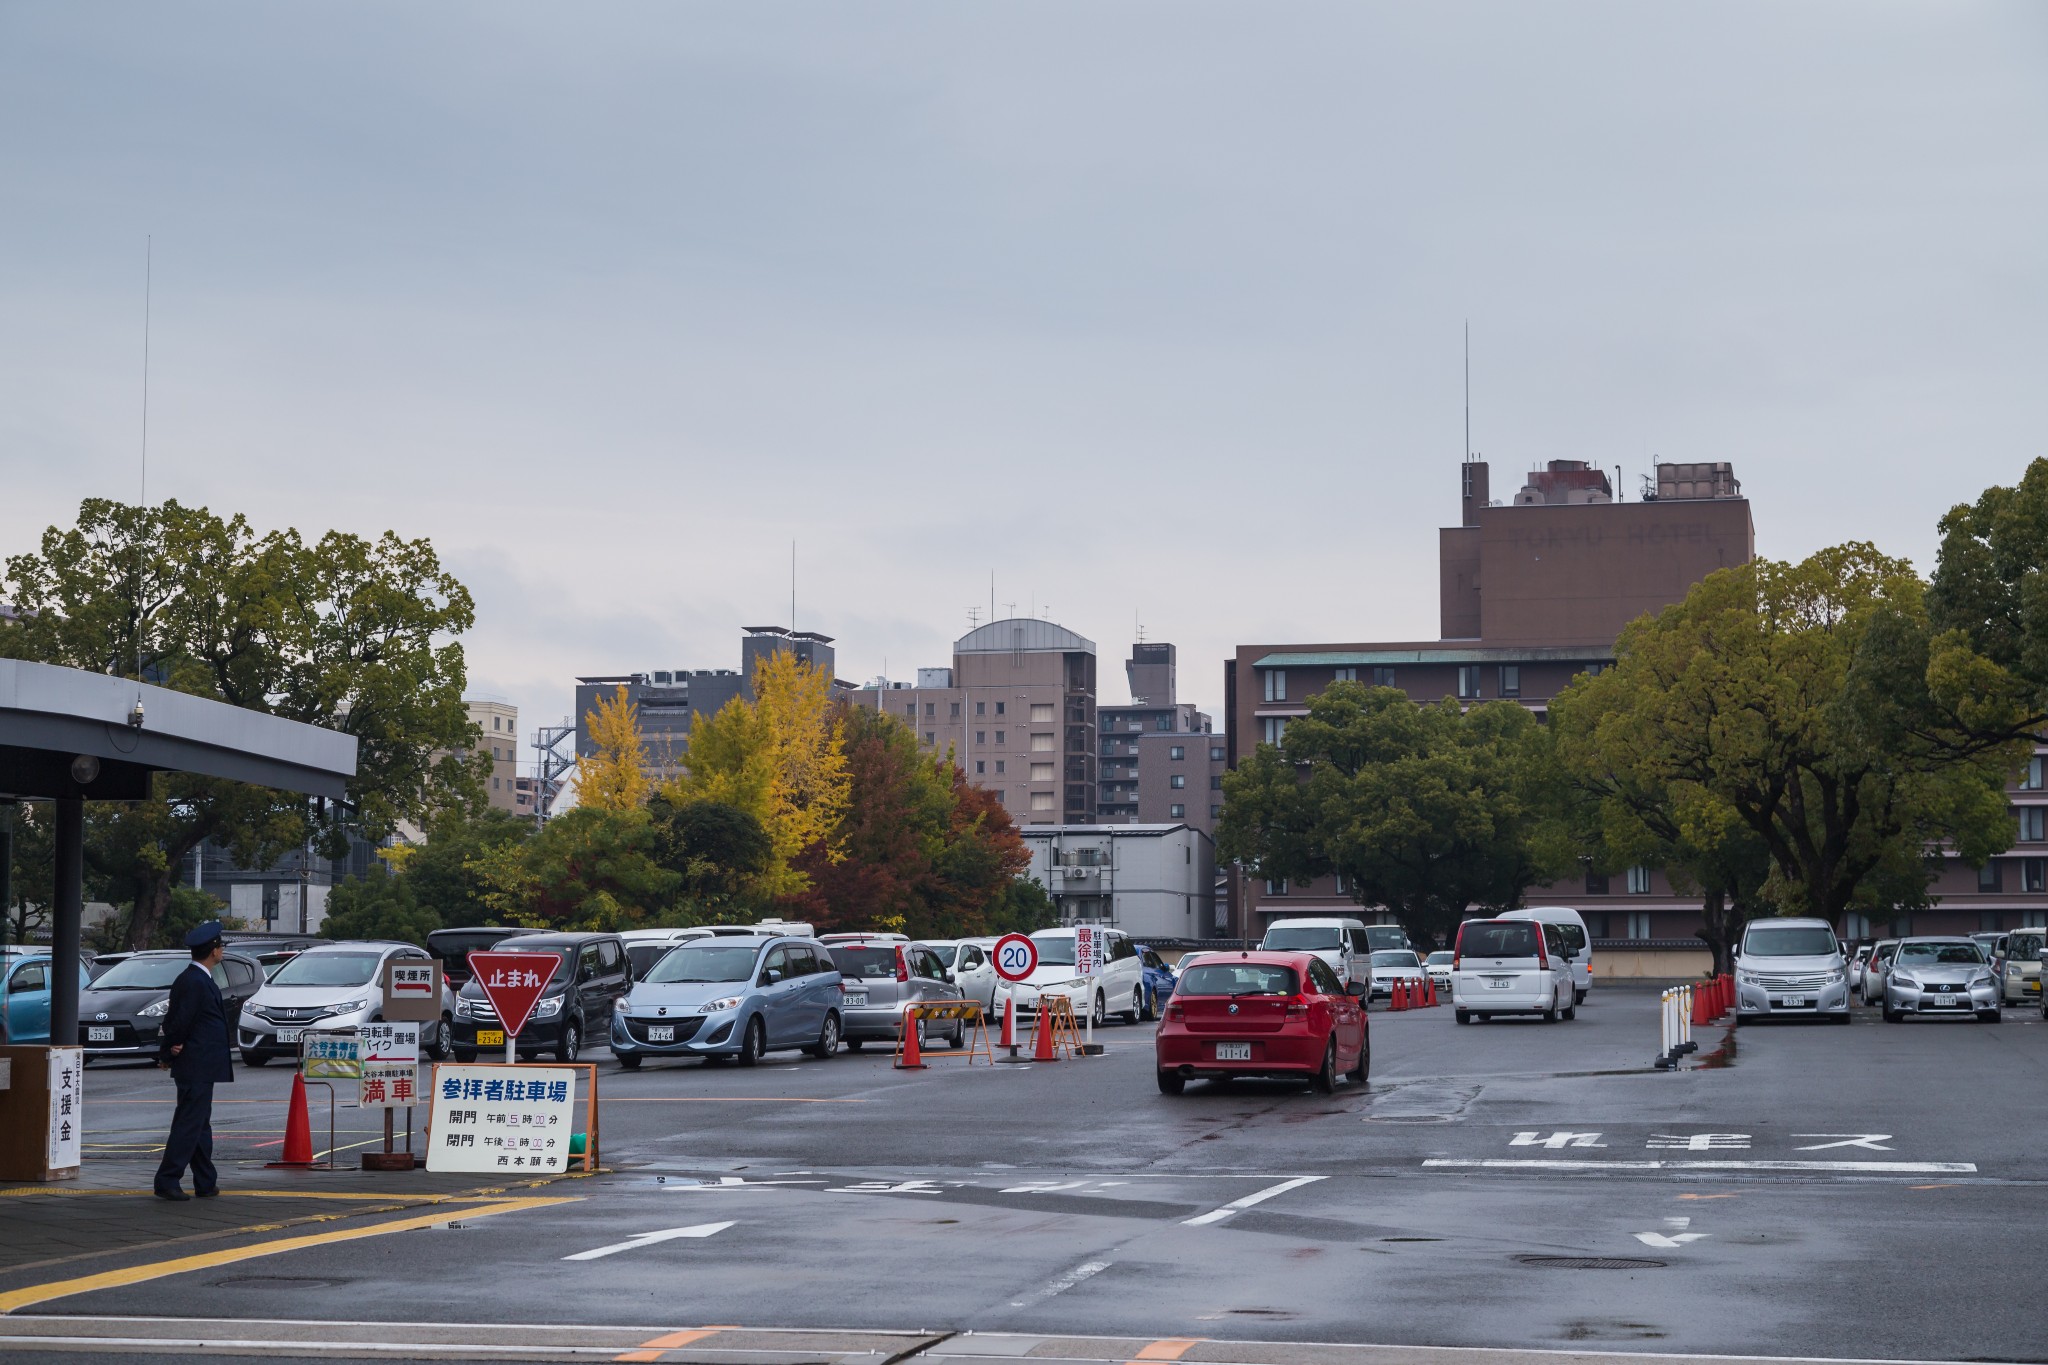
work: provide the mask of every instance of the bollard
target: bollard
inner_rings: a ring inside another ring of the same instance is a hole
[[[1673,1035],[1672,1018],[1674,1010],[1675,991],[1667,989],[1660,995],[1659,1027],[1660,1031],[1658,1051],[1654,1060],[1655,1069],[1667,1070],[1674,1068],[1676,1059],[1673,1049]]]

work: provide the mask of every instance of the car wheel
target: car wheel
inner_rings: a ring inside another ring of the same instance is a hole
[[[948,1040],[949,1046],[957,1051],[967,1046],[968,1039],[965,1029],[965,1020],[956,1023],[954,1031]]]
[[[466,1065],[474,1062],[478,1054],[473,1048],[468,1050],[459,1048],[452,1048],[454,1059],[457,1063]]]
[[[1137,1024],[1144,1014],[1144,990],[1141,984],[1134,992],[1130,1009],[1120,1012],[1120,1016],[1123,1023],[1128,1026]]]
[[[240,1053],[244,1065],[252,1067],[260,1067],[266,1065],[270,1058],[265,1054],[244,1049]]]
[[[840,1043],[840,1025],[839,1016],[835,1013],[828,1011],[819,1040],[809,1051],[813,1057],[821,1060],[828,1059],[837,1053]]]
[[[580,1051],[580,1026],[573,1018],[565,1021],[558,1045],[554,1050],[557,1060],[564,1063],[572,1063],[577,1061]]]
[[[1466,1025],[1472,1023],[1472,1014],[1468,1011],[1460,1009],[1455,1011],[1455,1022],[1460,1025]]]
[[[1586,990],[1579,990],[1575,992],[1575,1005],[1583,1005],[1588,997],[1589,992]]]
[[[742,1047],[736,1059],[741,1067],[752,1067],[757,1065],[766,1053],[765,1027],[761,1019],[757,1016],[749,1021],[742,1038]]]
[[[1140,1019],[1144,1021],[1154,1021],[1157,1017],[1157,999],[1155,991],[1140,989],[1141,1009]]]
[[[1998,1008],[1980,1012],[1977,1017],[1979,1022],[1996,1024],[2002,1022],[2002,1015]]]
[[[1562,1012],[1562,1018],[1567,1021],[1573,1021],[1576,1017],[1576,1003],[1565,1007]]]
[[[1559,1012],[1554,1003],[1549,1007],[1545,1008],[1541,1014],[1541,1021],[1546,1024],[1554,1024],[1559,1019]]]
[[[449,1055],[452,1045],[452,1024],[444,1018],[435,1022],[432,1043],[422,1042],[422,1048],[432,1060],[445,1060]]]
[[[1897,1023],[1901,1022],[1903,1017],[1901,1013],[1887,1008],[1883,1012],[1883,1020],[1888,1023]]]
[[[1156,1074],[1158,1088],[1162,1094],[1174,1096],[1180,1095],[1184,1092],[1186,1080],[1179,1072],[1160,1069]]]
[[[1091,1009],[1091,1018],[1093,1026],[1097,1028],[1106,1028],[1107,1021],[1106,998],[1099,990],[1095,995]]]
[[[1370,1064],[1370,1038],[1368,1033],[1362,1037],[1359,1057],[1355,1066],[1347,1075],[1352,1082],[1363,1085],[1368,1080]]]
[[[627,1070],[637,1070],[641,1066],[643,1059],[639,1054],[620,1053],[615,1055],[620,1067]]]
[[[1333,1035],[1326,1045],[1325,1055],[1321,1067],[1311,1080],[1312,1088],[1318,1093],[1326,1095],[1334,1093],[1336,1086],[1336,1047]]]

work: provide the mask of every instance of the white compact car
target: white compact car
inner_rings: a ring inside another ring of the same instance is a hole
[[[1060,994],[1070,999],[1077,1023],[1093,1017],[1095,1024],[1105,1024],[1108,1013],[1119,1013],[1126,1023],[1137,1023],[1143,1012],[1143,963],[1134,941],[1123,931],[1102,926],[1095,930],[1105,938],[1101,973],[1092,979],[1077,975],[1076,930],[1070,927],[1037,931],[1030,936],[1038,951],[1038,967],[1024,983],[1002,983],[995,997],[998,1012],[1006,999],[1014,999],[1020,1018],[1037,1014],[1039,997]]]
[[[1369,969],[1372,949],[1368,942],[1367,926],[1359,919],[1343,917],[1292,917],[1277,920],[1270,924],[1259,945],[1260,951],[1305,951],[1313,953],[1327,964],[1347,988],[1353,981],[1370,982],[1372,975]]]
[[[1499,1014],[1535,1014],[1546,1023],[1576,1018],[1576,993],[1569,954],[1555,925],[1531,919],[1501,919],[1469,920],[1460,925],[1454,953],[1452,996],[1456,1023],[1483,1022]]]

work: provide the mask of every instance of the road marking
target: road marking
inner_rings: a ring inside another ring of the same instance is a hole
[[[1237,1212],[1294,1189],[1322,1180],[1323,1176],[1305,1176],[1291,1179],[1230,1202],[1219,1208],[1183,1221],[1183,1225],[1196,1226],[1214,1223],[1232,1216]]]
[[[1089,1261],[1076,1267],[1051,1281],[1048,1285],[1023,1299],[1012,1301],[1009,1307],[1021,1309],[1034,1305],[1065,1291],[1108,1268],[1111,1263],[1107,1261]]]
[[[1187,1351],[1205,1339],[1199,1338],[1165,1338],[1153,1342],[1141,1349],[1127,1365],[1136,1365],[1140,1362],[1181,1360]]]
[[[1597,1132],[1580,1133],[1576,1132],[1553,1132],[1547,1136],[1540,1136],[1539,1131],[1520,1131],[1509,1142],[1510,1147],[1537,1146],[1553,1150],[1569,1147],[1587,1147],[1602,1148],[1608,1145],[1598,1141],[1601,1135]]]
[[[355,1228],[338,1229],[148,1263],[66,1280],[49,1282],[0,1293],[0,1315],[73,1295],[122,1286],[296,1250],[423,1228],[448,1219],[448,1211],[442,1211]],[[464,1220],[579,1201],[577,1197],[526,1197],[500,1200],[462,1211]]]
[[[1726,1133],[1703,1133],[1687,1135],[1652,1135],[1646,1143],[1648,1149],[1680,1149],[1694,1151],[1733,1149],[1738,1150],[1748,1149],[1751,1145],[1751,1135]]]
[[[1890,1141],[1892,1134],[1815,1134],[1793,1134],[1794,1138],[1831,1138],[1844,1140],[1827,1142],[1795,1149],[1801,1151],[1816,1151],[1836,1148],[1855,1147],[1876,1151],[1892,1151],[1896,1149],[1881,1144]]]
[[[1671,1235],[1652,1232],[1639,1232],[1634,1234],[1636,1239],[1651,1247],[1671,1249],[1696,1241],[1705,1239],[1711,1234],[1690,1232]]]
[[[686,1346],[724,1331],[737,1329],[721,1326],[677,1331],[653,1338],[638,1349],[614,1356],[613,1360],[617,1362],[657,1362],[665,1351]]]
[[[707,1238],[735,1225],[734,1221],[721,1222],[653,1231],[637,1235],[625,1241],[562,1257],[566,1261],[591,1261],[624,1251],[633,1250],[671,1240],[689,1238],[698,1239]]]
[[[1912,1174],[1967,1174],[1977,1172],[1975,1163],[1957,1162],[1816,1161],[1755,1159],[1747,1160],[1685,1160],[1497,1159],[1426,1158],[1423,1167],[1440,1168],[1536,1169],[1551,1170],[1744,1170]]]

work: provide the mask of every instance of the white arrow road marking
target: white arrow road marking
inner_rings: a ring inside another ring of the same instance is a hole
[[[1320,1176],[1293,1178],[1224,1205],[1219,1208],[1183,1221],[1183,1225],[1195,1226],[1210,1224],[1224,1220],[1238,1212],[1281,1194],[1326,1178]]]
[[[727,1176],[712,1180],[678,1180],[665,1185],[668,1189],[679,1192],[715,1190],[772,1186],[817,1185],[828,1183],[822,1179],[796,1179],[750,1180],[738,1177]]]
[[[1689,1243],[1707,1238],[1710,1234],[1688,1232],[1669,1235],[1653,1232],[1638,1232],[1633,1235],[1646,1245],[1658,1248],[1677,1248]]]
[[[638,1235],[628,1240],[563,1257],[566,1261],[588,1261],[670,1240],[686,1238],[707,1238],[735,1225],[734,1221],[720,1222],[654,1231]]]
[[[1825,1142],[1795,1149],[1801,1151],[1814,1151],[1848,1147],[1857,1147],[1875,1151],[1891,1151],[1896,1149],[1881,1144],[1890,1141],[1893,1135],[1885,1134],[1793,1134],[1794,1138],[1829,1138],[1842,1140]]]

